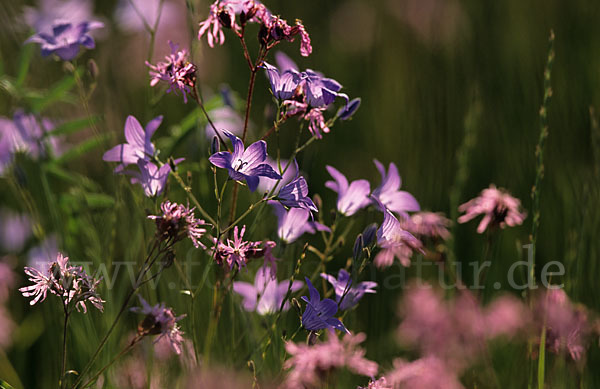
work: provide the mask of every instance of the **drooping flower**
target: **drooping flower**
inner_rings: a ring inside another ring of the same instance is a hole
[[[181,204],[173,203],[167,200],[161,204],[162,215],[151,215],[147,217],[155,221],[157,228],[157,236],[164,241],[176,242],[188,237],[192,242],[196,248],[200,247],[207,248],[201,243],[200,239],[207,230],[202,227],[207,225],[204,220],[196,219],[194,213],[194,208],[190,208]]]
[[[301,80],[301,74],[296,70],[292,69],[288,69],[284,71],[281,71],[276,67],[264,61],[263,65],[266,70],[267,77],[269,81],[274,97],[281,101],[290,99],[298,92],[297,88],[299,87]]]
[[[246,311],[255,311],[261,315],[272,314],[278,312],[288,291],[288,287],[293,293],[302,288],[304,282],[298,281],[294,281],[290,286],[290,282],[286,280],[279,282],[271,277],[269,268],[264,266],[258,269],[253,284],[236,280],[233,284],[233,290],[243,297],[243,306]],[[287,311],[290,306],[288,301],[283,306],[283,311]]]
[[[354,181],[349,184],[348,181],[344,175],[336,169],[331,166],[326,166],[328,172],[333,177],[335,181],[327,181],[325,184],[326,187],[338,193],[337,208],[339,212],[346,216],[351,216],[361,209],[369,205],[371,201],[368,196],[370,192],[370,185],[368,181],[362,179]]]
[[[361,282],[354,286],[352,284],[352,280],[349,273],[344,269],[339,269],[337,280],[334,276],[325,273],[321,273],[321,277],[327,280],[334,287],[337,302],[341,310],[346,310],[356,306],[365,293],[376,293],[375,287],[377,287],[377,283],[372,281],[367,281]]]
[[[147,161],[155,154],[155,147],[151,140],[151,138],[162,122],[164,116],[159,116],[149,121],[144,129],[139,122],[133,115],[127,117],[124,128],[124,132],[127,143],[120,144],[105,152],[103,156],[103,160],[109,162],[119,162],[119,165],[115,168],[115,172],[122,172],[127,165],[133,164],[137,164],[139,160]]]
[[[59,253],[55,262],[51,263],[44,275],[40,270],[30,267],[25,267],[25,273],[34,284],[20,289],[24,297],[34,297],[30,304],[33,305],[44,300],[49,292],[58,296],[62,299],[64,305],[70,308],[73,306],[87,312],[86,302],[90,303],[101,311],[103,310],[102,301],[96,290],[100,280],[95,280],[91,277],[79,266],[71,266],[68,262],[68,258]]]
[[[142,322],[138,326],[138,335],[142,336],[155,335],[160,335],[156,338],[155,343],[161,339],[166,338],[176,354],[181,354],[183,341],[182,332],[176,323],[186,315],[176,316],[171,308],[167,308],[164,303],[158,304],[151,306],[138,294],[142,307],[131,307],[131,311],[146,315]]]
[[[169,163],[162,165],[160,168],[152,162],[145,160],[138,160],[137,164],[140,172],[126,170],[122,173],[128,174],[132,176],[131,181],[132,184],[140,184],[142,187],[146,196],[151,197],[161,196],[166,186],[168,177],[172,169]],[[174,166],[183,161],[184,157],[172,161],[173,166]]]
[[[13,211],[3,208],[0,211],[0,247],[9,252],[16,253],[20,251],[33,232],[30,219],[26,214],[19,214]]]
[[[554,353],[559,354],[566,351],[572,360],[581,360],[584,355],[589,342],[589,336],[591,333],[591,326],[588,320],[588,315],[584,307],[574,305],[562,289],[551,289],[540,295],[535,305],[536,332],[539,336],[542,327],[545,323],[546,329],[546,343],[547,349]]]
[[[303,176],[299,176],[281,188],[279,193],[276,198],[283,205],[290,208],[300,208],[315,212],[319,211],[310,197],[308,197],[308,186]]]
[[[360,106],[361,102],[361,98],[355,98],[350,101],[349,101],[347,105],[344,106],[339,109],[336,115],[338,119],[343,120],[348,120],[353,117],[353,116]]]
[[[451,225],[451,221],[445,217],[442,213],[426,212],[418,212],[411,215],[409,219],[402,220],[401,223],[402,227],[414,235],[420,238],[427,238],[435,241],[441,239],[446,240],[450,237],[450,233],[447,228]]]
[[[403,229],[400,222],[396,218],[387,208],[384,212],[384,220],[377,232],[377,246],[381,248],[374,260],[375,265],[380,268],[392,266],[394,258],[398,258],[401,264],[406,267],[410,266],[410,259],[415,251],[422,251],[422,242],[409,232]]]
[[[313,234],[317,231],[330,231],[330,229],[320,223],[313,221],[309,221],[310,215],[310,211],[303,208],[292,208],[287,210],[280,204],[276,202],[269,202],[273,206],[278,219],[278,236],[283,242],[292,243],[305,233]]]
[[[215,245],[212,249],[217,251],[214,254],[215,261],[220,265],[227,265],[231,270],[236,265],[240,268],[245,266],[249,259],[259,256],[263,256],[258,253],[261,242],[244,241],[243,238],[246,228],[245,224],[239,232],[237,226],[234,227],[233,240],[227,238],[227,244],[217,241],[215,237],[214,241]]]
[[[26,43],[32,42],[40,44],[42,56],[47,56],[51,54],[55,54],[64,61],[70,61],[76,57],[80,49],[80,45],[92,50],[95,46],[94,40],[89,33],[90,31],[104,27],[103,23],[95,21],[83,22],[76,24],[57,20],[53,23],[51,32],[39,32],[28,39]]]
[[[301,73],[302,84],[305,95],[305,102],[312,107],[325,107],[334,102],[337,97],[343,98],[348,103],[349,99],[347,95],[339,92],[343,88],[340,83],[333,79],[326,77],[321,73],[308,69]]]
[[[493,184],[488,188],[483,190],[479,196],[459,206],[459,211],[466,213],[458,218],[458,223],[465,223],[480,215],[484,215],[477,229],[477,233],[483,233],[489,226],[505,228],[507,226],[514,226],[522,224],[527,214],[521,211],[521,205],[520,200],[512,196],[507,192],[501,189],[497,189]]]
[[[168,93],[172,91],[176,93],[179,91],[183,94],[184,103],[187,103],[187,94],[193,94],[196,81],[196,66],[188,60],[188,54],[186,50],[178,50],[178,45],[168,41],[171,48],[171,54],[165,57],[165,62],[158,62],[155,66],[146,61],[146,65],[151,69],[149,73],[152,78],[149,85],[154,86],[160,81],[164,81],[168,83],[169,87],[166,92]]]
[[[326,298],[322,300],[318,291],[314,287],[308,278],[305,277],[309,292],[309,298],[302,296],[302,299],[307,303],[306,308],[302,316],[302,326],[309,331],[315,331],[328,328],[329,329],[335,329],[349,333],[349,332],[342,323],[342,322],[334,317],[338,309],[337,303],[330,299]]]
[[[230,178],[237,181],[246,181],[251,192],[255,191],[259,183],[259,177],[263,176],[274,179],[280,179],[283,177],[275,172],[271,166],[264,162],[267,156],[266,147],[266,142],[262,141],[258,141],[252,144],[245,150],[242,140],[233,134],[227,131],[222,131],[231,141],[234,147],[233,152],[224,151],[213,154],[209,159],[212,164],[218,167],[227,169],[229,173]]]
[[[284,364],[284,368],[291,369],[284,383],[285,388],[298,389],[321,387],[322,379],[331,371],[345,368],[356,374],[371,377],[378,372],[378,364],[365,358],[366,352],[359,345],[367,338],[362,332],[356,335],[349,333],[345,334],[341,341],[337,337],[332,331],[328,336],[327,341],[318,343],[314,345],[297,344],[290,341],[286,343],[286,350],[290,357]]]
[[[405,217],[408,217],[407,212],[419,211],[420,207],[416,199],[408,192],[399,190],[401,186],[401,179],[397,167],[392,161],[389,165],[387,174],[384,165],[375,159],[374,162],[382,178],[381,184],[374,190],[372,195],[383,204],[384,207]]]

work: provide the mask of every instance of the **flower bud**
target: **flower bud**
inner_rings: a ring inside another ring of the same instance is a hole
[[[213,154],[214,154],[220,151],[220,142],[219,138],[215,135],[215,137],[214,135],[211,142],[210,153]]]
[[[353,249],[353,256],[354,260],[358,261],[361,257],[364,246],[363,238],[362,234],[359,234],[356,239]]]
[[[87,64],[88,66],[88,70],[90,77],[92,80],[96,80],[98,77],[99,73],[99,69],[97,64],[94,59],[90,59]]]
[[[361,99],[360,98],[356,98],[352,100],[345,106],[340,108],[338,111],[336,116],[341,120],[347,120],[351,118],[357,110],[359,107],[361,103]]]
[[[376,233],[378,227],[376,223],[372,223],[365,228],[362,233],[364,246],[370,246],[374,241],[376,237]]]

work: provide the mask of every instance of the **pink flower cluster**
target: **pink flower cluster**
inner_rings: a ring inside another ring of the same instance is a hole
[[[527,309],[518,299],[506,296],[498,298],[483,310],[474,295],[467,291],[462,291],[453,301],[444,301],[440,294],[430,287],[411,289],[405,297],[401,306],[401,313],[404,318],[398,330],[401,341],[416,346],[424,356],[433,356],[444,362],[448,368],[458,372],[464,369],[478,357],[485,348],[486,341],[501,335],[513,335],[520,329],[524,328],[529,321],[529,315]]]
[[[165,57],[166,61],[153,65],[146,61],[146,65],[150,68],[151,81],[149,85],[154,86],[161,81],[166,81],[169,85],[167,93],[172,91],[176,92],[179,91],[183,94],[184,102],[187,103],[187,94],[192,94],[196,92],[194,91],[196,80],[196,66],[188,60],[188,54],[186,50],[178,50],[178,45],[168,41],[171,48],[171,54]]]
[[[206,35],[209,46],[214,47],[215,43],[222,45],[226,39],[222,28],[232,29],[238,36],[242,37],[244,28],[247,22],[257,23],[261,25],[259,39],[263,45],[268,47],[283,40],[294,41],[296,36],[300,34],[301,42],[300,51],[302,56],[308,56],[312,53],[312,49],[310,37],[301,21],[297,19],[293,26],[289,25],[287,21],[273,14],[261,3],[257,0],[218,0],[211,5],[208,18],[199,24],[198,40]]]
[[[183,342],[182,333],[176,322],[182,319],[185,315],[176,317],[172,309],[166,307],[164,303],[151,306],[140,296],[139,297],[142,307],[137,307],[131,308],[132,311],[146,315],[142,322],[138,325],[138,334],[142,336],[151,335],[159,335],[155,343],[164,338],[167,339],[176,354],[180,354],[182,350],[181,346]]]
[[[173,203],[167,200],[161,204],[162,215],[151,215],[147,218],[155,220],[157,228],[157,234],[162,241],[166,241],[172,243],[182,240],[186,236],[190,239],[196,248],[200,247],[207,248],[200,242],[200,238],[206,233],[206,229],[202,227],[206,225],[205,220],[196,219],[194,215],[194,208],[190,208],[177,203]]]
[[[313,345],[299,344],[291,342],[286,342],[286,351],[292,356],[284,363],[284,368],[291,370],[286,379],[284,386],[291,389],[298,388],[317,387],[326,373],[332,370],[346,368],[357,374],[372,377],[378,372],[378,364],[365,358],[365,351],[358,346],[367,338],[363,333],[355,334],[347,333],[340,342],[335,333],[329,332],[327,341]]]
[[[24,271],[29,276],[29,280],[35,284],[19,289],[25,297],[34,297],[30,304],[33,305],[44,300],[49,292],[58,296],[62,299],[66,309],[72,303],[78,310],[82,309],[85,314],[87,311],[86,302],[90,303],[102,312],[104,302],[97,293],[97,286],[101,280],[95,280],[85,272],[81,266],[71,266],[68,262],[68,258],[59,252],[56,261],[51,263],[45,275],[37,269],[30,267],[25,267]]]
[[[504,229],[507,226],[514,226],[522,224],[526,216],[525,212],[521,211],[521,205],[520,200],[512,196],[507,192],[501,189],[497,189],[494,185],[490,185],[490,187],[483,190],[479,196],[463,204],[459,207],[459,211],[466,213],[458,218],[458,223],[464,223],[473,219],[479,215],[484,215],[477,229],[477,233],[482,233],[489,227],[495,227],[499,226]]]
[[[276,269],[276,262],[278,259],[274,257],[272,252],[274,247],[276,247],[276,243],[272,241],[244,241],[243,237],[246,229],[245,224],[240,231],[236,225],[233,231],[233,239],[227,239],[225,243],[218,241],[215,237],[214,242],[215,246],[212,247],[214,258],[217,264],[228,267],[231,271],[235,265],[239,268],[245,267],[250,259],[264,257],[265,264],[270,266],[271,277],[275,279]]]

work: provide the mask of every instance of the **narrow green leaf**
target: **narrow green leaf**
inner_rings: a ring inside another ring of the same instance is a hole
[[[85,193],[84,196],[88,207],[93,208],[109,208],[115,206],[115,199],[111,196],[99,193]]]
[[[49,163],[44,166],[45,171],[50,174],[58,178],[70,183],[83,186],[86,189],[94,192],[99,190],[99,185],[85,176],[75,172],[66,170],[59,166],[55,163]]]
[[[22,49],[20,53],[18,73],[15,83],[17,87],[21,87],[23,85],[29,70],[29,68],[34,51],[37,45],[32,44],[29,44],[22,46]]]

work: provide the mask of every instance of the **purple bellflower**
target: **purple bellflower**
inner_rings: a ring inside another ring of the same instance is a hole
[[[344,175],[336,169],[330,166],[326,166],[328,172],[333,177],[335,181],[327,181],[325,184],[326,187],[338,193],[337,208],[340,213],[346,216],[351,216],[361,209],[369,205],[372,201],[368,198],[370,191],[370,186],[369,182],[363,179],[354,181],[349,184],[348,181]]]
[[[372,195],[386,208],[401,215],[406,218],[408,217],[407,212],[420,211],[420,206],[416,199],[408,192],[399,190],[401,186],[401,179],[397,167],[394,163],[390,163],[387,174],[384,165],[375,159],[374,162],[382,178],[381,184],[374,190]]]
[[[303,295],[302,298],[307,304],[306,308],[302,316],[302,326],[309,331],[315,331],[323,329],[335,329],[349,333],[341,321],[333,317],[339,309],[336,302],[327,298],[321,300],[320,294],[312,284],[309,279],[305,277],[307,283],[310,299]]]
[[[305,178],[300,176],[282,187],[276,199],[285,206],[291,208],[300,208],[315,212],[319,211],[310,197],[308,197],[308,188]]]
[[[334,79],[324,77],[324,75],[308,68],[306,71],[301,73],[301,76],[306,102],[310,107],[324,107],[329,105],[334,102],[337,97],[342,97],[348,103],[349,97],[345,94],[339,92],[343,86]]]
[[[151,141],[151,138],[163,120],[163,116],[159,116],[153,119],[143,128],[139,122],[134,116],[130,115],[127,119],[124,128],[125,138],[128,143],[120,144],[107,151],[103,156],[103,160],[109,162],[117,162],[121,163],[115,169],[116,173],[123,171],[124,167],[131,164],[137,164],[139,160],[147,161],[155,154],[155,148]]]
[[[44,57],[54,53],[64,61],[69,61],[75,58],[80,50],[79,45],[83,46],[92,50],[95,46],[95,42],[89,33],[90,31],[104,27],[103,23],[95,21],[86,22],[82,22],[78,24],[56,20],[53,25],[51,32],[39,32],[28,39],[26,43],[32,42],[41,44],[41,52]]]
[[[272,201],[269,203],[273,206],[278,219],[278,236],[283,242],[290,243],[296,241],[299,237],[305,233],[313,234],[317,231],[330,231],[330,229],[320,223],[313,221],[308,221],[311,215],[309,210],[302,208],[292,208],[286,211],[286,209],[279,203]]]
[[[395,257],[398,258],[402,265],[406,267],[410,266],[410,259],[414,251],[422,251],[422,244],[420,240],[407,231],[402,228],[401,224],[391,212],[386,209],[384,215],[384,220],[377,233],[377,245],[382,249],[375,258],[374,262],[377,267],[381,268],[391,266]]]
[[[356,286],[352,286],[352,280],[350,274],[344,269],[339,269],[337,280],[334,276],[325,273],[321,273],[321,277],[327,280],[334,288],[337,302],[341,310],[346,310],[356,306],[365,293],[376,293],[374,288],[377,287],[377,283],[372,281],[361,282]]]
[[[251,192],[255,191],[259,183],[259,177],[263,176],[274,179],[280,179],[283,177],[274,171],[271,166],[264,162],[267,156],[266,142],[262,141],[258,141],[252,144],[246,149],[245,149],[242,141],[233,134],[227,131],[222,132],[231,140],[234,147],[233,152],[224,151],[213,154],[209,159],[212,164],[218,167],[227,169],[229,173],[229,177],[237,181],[246,181]]]
[[[298,87],[300,86],[301,78],[300,73],[294,69],[288,69],[284,71],[281,71],[276,67],[266,62],[263,65],[266,70],[267,77],[271,86],[271,90],[275,98],[279,100],[287,100],[292,98],[295,94],[299,93]]]
[[[258,269],[255,277],[254,284],[238,281],[233,282],[233,290],[243,297],[243,306],[246,311],[255,311],[261,315],[277,313],[281,306],[290,286],[288,280],[278,282],[270,276],[270,269],[264,266]],[[298,281],[294,281],[291,286],[291,291],[295,292],[302,288],[304,282]],[[287,311],[290,306],[288,301],[283,306],[283,311]]]
[[[160,168],[152,162],[145,160],[138,160],[137,164],[140,172],[132,171],[125,171],[123,172],[132,176],[131,181],[132,184],[139,184],[143,187],[144,192],[147,197],[153,197],[160,196],[166,187],[168,177],[172,167],[168,163],[161,166]],[[182,157],[173,161],[174,166],[184,160]]]
[[[37,32],[51,33],[55,21],[58,20],[65,22],[69,22],[76,25],[82,22],[88,21],[93,19],[97,19],[93,14],[94,5],[92,0],[38,0],[35,7],[24,7],[24,21]]]

